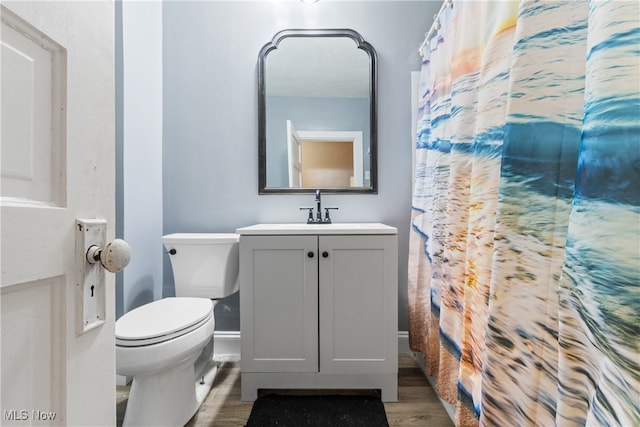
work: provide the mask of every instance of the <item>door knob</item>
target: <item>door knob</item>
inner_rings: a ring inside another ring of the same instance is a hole
[[[329,254],[327,251],[324,251],[322,254],[323,257],[326,258],[330,255]]]
[[[130,261],[131,257],[131,251],[127,242],[121,239],[115,239],[106,244],[104,248],[101,248],[96,245],[89,246],[85,257],[90,264],[94,264],[99,261],[102,266],[107,270],[113,273],[116,273],[124,269]]]

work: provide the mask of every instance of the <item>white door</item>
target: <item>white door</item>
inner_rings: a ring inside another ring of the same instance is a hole
[[[289,187],[292,188],[298,188],[302,186],[302,175],[301,152],[301,141],[297,131],[290,120],[287,120],[287,136],[288,158],[288,165]]]
[[[106,284],[106,323],[82,334],[76,335],[75,266],[75,218],[102,218],[108,222],[107,239],[113,239],[115,214],[114,197],[115,150],[114,135],[114,6],[111,1],[74,2],[48,2],[2,1],[1,58],[1,274],[0,278],[1,318],[1,425],[115,425],[114,277],[108,273]]]

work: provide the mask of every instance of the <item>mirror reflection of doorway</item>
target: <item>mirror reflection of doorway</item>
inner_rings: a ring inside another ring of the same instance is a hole
[[[291,121],[287,121],[288,147],[288,160],[289,182],[290,187],[325,188],[361,187],[363,183],[363,171],[362,132],[340,131],[296,131]]]
[[[302,139],[301,143],[302,187],[352,187],[354,179],[353,156],[353,141],[310,141]]]

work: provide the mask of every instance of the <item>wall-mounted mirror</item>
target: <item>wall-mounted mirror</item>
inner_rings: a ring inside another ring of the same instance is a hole
[[[377,193],[377,139],[376,106],[377,58],[374,48],[355,31],[348,29],[289,29],[278,32],[260,51],[258,61],[259,149],[259,193],[309,193],[319,188],[326,192],[344,192]]]

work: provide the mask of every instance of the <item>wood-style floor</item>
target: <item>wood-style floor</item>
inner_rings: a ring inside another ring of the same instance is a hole
[[[414,359],[406,355],[399,355],[399,401],[384,404],[388,420],[391,427],[446,427],[454,425]],[[239,362],[223,362],[220,367],[212,389],[198,411],[188,423],[188,427],[243,427],[248,419],[252,406],[252,402],[241,402],[240,397],[240,371]],[[128,395],[128,387],[117,387],[117,406],[118,426],[121,426]]]

